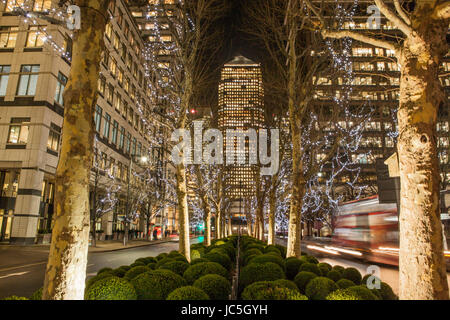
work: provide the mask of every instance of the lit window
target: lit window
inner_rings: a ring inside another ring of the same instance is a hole
[[[0,48],[14,48],[16,43],[18,31],[18,27],[14,27],[0,26]]]
[[[7,143],[12,144],[26,144],[28,139],[29,130],[30,118],[11,118],[11,124],[9,128],[9,131]]]
[[[0,96],[5,96],[6,94],[7,85],[9,80],[10,66],[11,65],[0,65]]]
[[[102,108],[100,106],[96,105],[95,114],[94,116],[95,128],[97,132],[100,132],[101,124],[102,112]]]
[[[40,66],[38,65],[21,65],[21,71],[17,93],[17,95],[22,96],[34,96],[36,91],[36,87],[38,78],[38,74]]]
[[[57,81],[57,85],[55,95],[55,100],[58,104],[63,105],[63,94],[65,87],[67,83],[67,77],[66,77],[60,72],[59,72]]]
[[[33,10],[36,11],[49,11],[51,8],[51,0],[35,0],[34,3]]]
[[[47,148],[53,151],[58,152],[60,143],[61,129],[60,127],[52,123],[51,122],[50,132],[49,130],[49,135],[48,139]]]
[[[23,8],[25,4],[25,0],[8,0],[6,4],[5,11],[8,12],[14,11],[14,8]]]
[[[42,47],[44,43],[44,34],[41,32],[40,32],[38,27],[36,26],[32,26],[28,29],[30,30],[27,35],[26,47]]]

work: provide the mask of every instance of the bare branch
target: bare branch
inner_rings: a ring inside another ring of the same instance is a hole
[[[337,31],[323,30],[321,35],[325,38],[331,38],[340,39],[348,37],[358,41],[373,45],[373,46],[380,47],[393,50],[397,52],[400,48],[393,43],[388,41],[378,39],[356,32],[345,30]]]
[[[408,16],[407,12],[403,9],[399,1],[400,0],[394,0],[394,2],[395,8],[399,16],[403,19],[406,24],[411,25],[411,21],[409,17]]]
[[[411,35],[413,31],[413,29],[408,25],[398,16],[385,4],[383,0],[374,0],[376,5],[377,5],[381,13],[389,20],[400,30],[407,36]]]

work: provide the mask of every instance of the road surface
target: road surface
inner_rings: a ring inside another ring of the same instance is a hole
[[[30,297],[35,290],[40,288],[43,284],[48,254],[48,248],[7,246],[2,246],[0,249],[0,299],[12,295]],[[88,257],[87,274],[87,279],[93,276],[102,268],[107,267],[116,268],[123,265],[128,265],[134,262],[138,258],[142,257],[155,256],[163,252],[168,252],[178,249],[178,242],[169,242],[165,243],[107,252],[89,253]],[[193,244],[198,240],[192,239]]]

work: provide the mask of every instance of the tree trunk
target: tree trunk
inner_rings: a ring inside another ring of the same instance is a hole
[[[220,209],[218,208],[216,208],[215,221],[215,239],[219,239],[220,237],[220,222],[221,218]]]
[[[276,192],[275,188],[271,188],[271,190],[269,196],[269,211],[268,234],[268,245],[274,245],[275,243],[275,221],[276,201]]]
[[[190,263],[190,251],[189,216],[187,198],[187,191],[186,176],[185,167],[183,163],[177,165],[177,194],[179,210],[179,252],[184,255]]]
[[[89,236],[90,212],[89,207],[89,181],[92,162],[94,132],[93,109],[97,96],[97,85],[101,55],[104,45],[103,41],[106,21],[108,1],[88,0],[75,2],[81,9],[81,29],[74,31],[71,69],[67,86],[64,92],[64,116],[61,152],[56,174],[55,208],[56,212],[48,261],[43,290],[43,300],[82,300],[84,295]]]
[[[125,222],[124,229],[123,245],[126,246],[128,244],[129,236],[129,227],[130,223],[129,222]]]
[[[96,247],[96,221],[94,220],[91,221],[92,227],[91,225],[92,239],[92,246],[95,247]]]
[[[231,236],[232,234],[232,226],[231,215],[228,219],[228,236]]]
[[[206,215],[205,224],[205,231],[206,241],[206,245],[209,246],[211,245],[211,211],[209,210]]]
[[[439,61],[439,53],[434,51],[446,42],[447,25],[442,26],[427,20],[422,22],[422,27],[417,29],[420,36],[410,36],[405,40],[403,48],[398,56],[402,67],[402,72],[400,82],[400,105],[398,113],[399,134],[398,145],[401,192],[400,215],[399,223],[400,229],[399,279],[400,283],[399,292],[400,299],[428,300],[443,299],[449,299],[448,286],[443,251],[442,232],[439,205],[439,184],[440,180],[437,150],[437,135],[436,131],[437,117],[439,106],[445,98],[438,80]]]

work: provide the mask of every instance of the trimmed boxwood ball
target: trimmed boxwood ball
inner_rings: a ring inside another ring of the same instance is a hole
[[[255,282],[262,281],[272,281],[285,278],[284,272],[279,265],[272,262],[267,262],[263,264],[255,263],[251,263],[243,268],[240,273],[239,283],[240,291],[241,291],[247,286]]]
[[[191,258],[192,260],[199,259],[200,259],[202,254],[201,254],[200,250],[196,249],[191,249]]]
[[[324,277],[316,277],[309,282],[306,286],[305,293],[308,298],[312,300],[325,300],[328,295],[332,292],[338,289],[338,287],[335,282],[328,278]]]
[[[98,281],[85,291],[85,300],[136,300],[137,296],[136,292],[133,286],[127,281],[121,278],[117,277],[111,277]]]
[[[274,252],[280,255],[281,257],[281,253],[280,251],[277,247],[273,245],[270,245],[265,248],[264,253],[266,254],[270,252]]]
[[[157,263],[151,263],[147,264],[147,267],[151,269],[151,270],[155,270],[156,268]]]
[[[299,272],[299,268],[303,262],[300,260],[294,257],[292,257],[285,260],[286,273],[287,279],[294,279],[298,272]]]
[[[194,259],[191,261],[191,265],[194,265],[200,263],[206,262],[210,262],[211,261],[205,258],[196,258],[198,259]]]
[[[108,267],[104,268],[103,268],[98,271],[97,274],[98,275],[104,272],[109,272],[113,271],[113,269]]]
[[[144,262],[140,261],[136,262],[135,262],[131,264],[130,263],[130,268],[133,268],[139,266],[145,266],[146,264]]]
[[[332,269],[333,271],[337,271],[338,272],[342,275],[342,274],[345,270],[345,268],[341,266],[337,265],[333,266]]]
[[[356,284],[357,285],[361,284],[362,277],[360,272],[355,268],[351,267],[347,268],[346,268],[342,274],[342,278],[350,280]]]
[[[167,257],[174,258],[178,256],[184,256],[181,253],[175,250],[174,250],[170,252],[169,252]]]
[[[198,288],[204,291],[208,295],[211,300],[228,300],[229,296],[231,292],[231,285],[229,281],[225,278],[219,275],[215,274],[209,274],[204,276],[203,276],[198,279],[194,282],[193,286]]]
[[[114,274],[110,272],[104,272],[91,278],[87,281],[86,285],[86,289],[87,289],[91,286],[96,282],[105,278],[112,277],[114,276]]]
[[[375,289],[374,291],[378,292],[381,296],[381,299],[384,300],[398,300],[398,296],[394,293],[393,289],[387,283],[383,282],[381,282],[381,286],[380,289]]]
[[[215,262],[206,262],[200,263],[190,266],[185,272],[183,276],[189,284],[193,284],[196,280],[205,275],[210,274],[217,274],[222,276],[226,278],[229,276],[228,271],[224,267],[219,264]]]
[[[345,279],[341,279],[336,282],[337,286],[341,289],[345,289],[350,287],[355,286],[355,282],[354,284],[351,280]]]
[[[159,269],[166,269],[171,271],[181,276],[183,276],[184,272],[188,269],[190,265],[188,263],[181,261],[171,261],[173,262],[169,262],[159,267]]]
[[[281,257],[281,255],[276,255],[266,254],[262,254],[264,255],[259,255],[249,260],[248,264],[257,263],[264,264],[268,262],[272,262],[273,263],[278,264],[283,271],[285,270],[285,266],[284,261]]]
[[[158,262],[156,264],[155,268],[158,269],[158,268],[166,263],[176,261],[176,260],[172,258],[167,257],[165,258],[164,258],[160,260],[158,260]]]
[[[328,273],[328,272],[332,270],[332,266],[330,264],[326,263],[318,263],[317,265],[320,270],[322,274],[322,276],[326,276]]]
[[[301,293],[305,293],[306,287],[309,282],[313,279],[317,277],[317,274],[311,272],[305,271],[301,271],[303,272],[299,272],[294,279],[294,283],[296,284],[298,288]]]
[[[306,271],[314,273],[318,276],[321,276],[322,274],[320,270],[316,264],[305,262],[306,263],[302,263],[299,268],[299,272]]]
[[[167,258],[168,254],[169,253],[160,253],[159,255],[154,258],[158,261],[159,261],[165,258]]]
[[[42,287],[37,290],[31,295],[30,300],[42,300],[42,295],[43,287]]]
[[[314,256],[306,255],[302,255],[300,259],[301,260],[308,263],[318,264],[319,262]]]
[[[299,293],[297,289],[294,290],[278,284],[276,281],[260,281],[252,284],[246,287],[243,292],[241,296],[243,300],[307,300],[307,297]]]
[[[2,299],[3,300],[29,300],[28,298],[20,296],[12,295],[13,296],[9,296]]]
[[[245,251],[243,255],[242,256],[244,262],[249,256],[259,255],[262,255],[262,251],[258,249],[254,248],[246,251]]]
[[[290,289],[296,291],[298,291],[298,288],[296,284],[292,281],[285,279],[281,279],[273,281],[276,285],[282,287]]]
[[[188,263],[188,262],[186,258],[187,257],[182,256],[178,256],[172,259],[176,260],[174,261],[179,261]]]
[[[336,291],[328,296],[327,295],[327,300],[378,300],[380,299],[367,288],[363,286],[353,286],[346,289],[340,289]]]
[[[202,290],[196,287],[192,286],[186,286],[177,289],[171,292],[168,296],[166,300],[210,300],[208,295]]]
[[[216,262],[223,266],[225,269],[230,270],[231,266],[231,261],[227,254],[226,253],[222,253],[215,251],[217,252],[210,252],[204,255],[204,258],[209,260],[212,262]]]
[[[143,257],[145,258],[139,258],[135,260],[135,264],[137,262],[141,262],[145,264],[143,265],[146,265],[153,262],[156,262],[156,259],[152,257],[146,257],[148,258]]]
[[[121,267],[114,269],[112,272],[113,275],[119,277],[124,277],[125,273],[132,268],[129,266],[121,266]]]
[[[123,278],[129,281],[133,279],[140,274],[146,272],[151,271],[151,269],[146,266],[138,266],[133,268],[132,268],[126,272]]]
[[[327,277],[329,278],[335,282],[339,281],[342,277],[340,273],[336,271],[332,270],[330,271],[326,274],[326,278]]]
[[[134,278],[131,283],[134,287],[136,291],[138,300],[165,300],[169,294],[174,290],[178,288],[186,285],[186,281],[180,276],[168,270],[164,270],[160,269],[160,270],[151,271],[143,273]]]
[[[278,248],[281,253],[283,258],[286,258],[287,248],[277,244],[275,244],[275,247]]]

